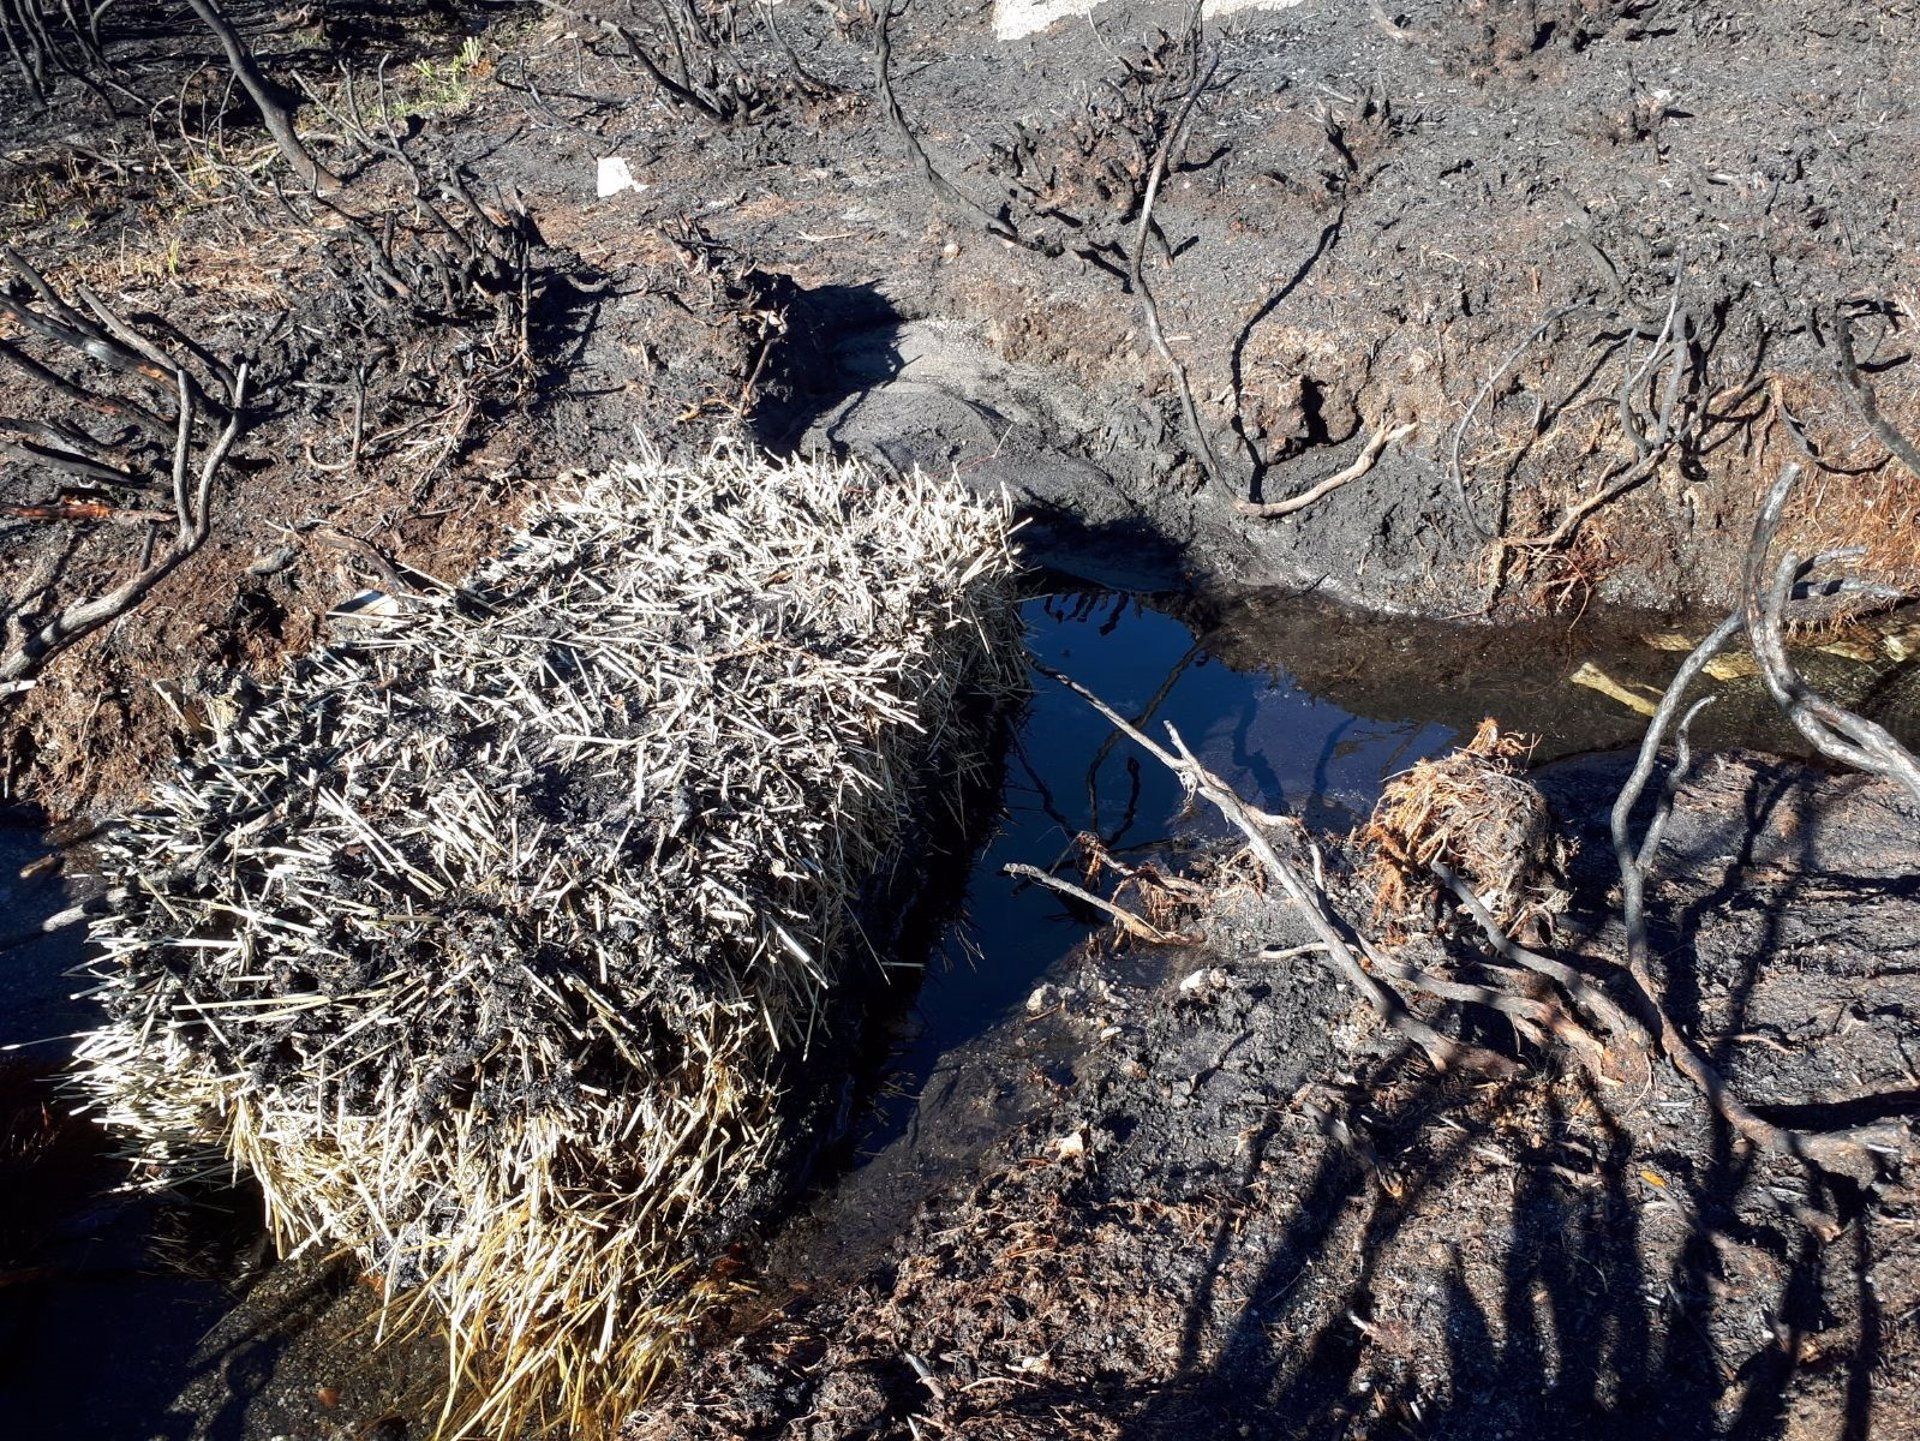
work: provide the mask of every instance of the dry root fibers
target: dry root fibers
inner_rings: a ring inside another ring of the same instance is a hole
[[[1466,746],[1437,760],[1424,760],[1389,781],[1360,839],[1372,857],[1368,877],[1376,894],[1378,916],[1388,923],[1425,909],[1437,892],[1433,868],[1436,861],[1467,881],[1502,925],[1510,929],[1555,906],[1551,876],[1565,858],[1555,855],[1550,818],[1540,792],[1519,773],[1518,764],[1531,748],[1529,740],[1501,732],[1495,719],[1487,718]]]

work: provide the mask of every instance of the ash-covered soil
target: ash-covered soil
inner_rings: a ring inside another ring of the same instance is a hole
[[[654,84],[640,61],[668,43],[647,6],[595,20],[531,5],[230,7],[271,73],[311,89],[301,124],[347,185],[325,203],[300,194],[180,6],[117,5],[103,21],[104,51],[149,109],[60,77],[43,111],[1,64],[0,199],[10,241],[65,294],[82,281],[127,317],[156,316],[221,356],[256,356],[250,422],[215,492],[214,536],[143,609],[56,662],[9,716],[8,787],[63,812],[135,790],[230,671],[267,672],[314,640],[322,611],[368,584],[389,590],[459,578],[555,471],[618,459],[636,426],[681,453],[730,428],[777,448],[833,444],[894,464],[939,465],[1021,497],[1047,558],[1129,586],[1277,582],[1372,606],[1445,617],[1575,615],[1596,600],[1719,607],[1729,601],[1757,487],[1790,460],[1810,468],[1798,537],[1867,545],[1877,574],[1915,582],[1913,488],[1837,375],[1843,329],[1884,420],[1915,429],[1910,331],[1913,14],[1897,4],[1413,3],[1388,12],[1333,0],[1227,14],[1190,44],[1183,10],[1123,0],[1016,40],[996,40],[991,6],[921,0],[888,27],[896,124],[879,88],[878,25],[869,7],[715,11],[679,96]],[[17,518],[6,525],[4,587],[20,626],[138,559],[140,526]],[[1282,500],[1362,459],[1368,436],[1404,426],[1369,471],[1288,518],[1252,519],[1235,502]],[[1143,278],[1196,402],[1195,434],[1128,275],[1143,238]],[[44,505],[70,477],[5,460],[6,501]],[[50,404],[43,386],[0,369],[0,411],[35,418]],[[620,156],[644,188],[594,198],[596,161]],[[85,497],[134,512],[155,498],[123,488]]]
[[[1639,1084],[1608,1085],[1522,1047],[1517,1075],[1438,1075],[1377,1025],[1311,954],[1287,954],[1312,936],[1242,858],[1215,862],[1197,950],[1150,954],[1097,944],[955,1070],[918,1130],[770,1245],[764,1303],[629,1427],[637,1438],[1078,1437],[1909,1436],[1920,1382],[1920,1198],[1893,1169],[1838,1179],[1745,1147],[1666,1066]],[[1687,786],[1658,864],[1656,941],[1668,1003],[1744,1094],[1777,1122],[1828,1127],[1879,1121],[1914,1142],[1920,998],[1909,993],[1920,896],[1911,808],[1883,785],[1727,753]],[[1561,822],[1586,842],[1559,937],[1600,976],[1617,949],[1602,826],[1625,763],[1568,762],[1538,777]],[[952,1145],[984,1116],[1016,1117],[962,1181],[915,1192],[910,1155]],[[891,1246],[865,1244],[860,1220],[888,1203],[913,1215]],[[1356,906],[1367,900],[1331,855],[1332,890]],[[1514,1039],[1481,1030],[1479,1040],[1512,1052]]]
[[[678,457],[740,432],[778,451],[824,444],[1013,491],[1046,563],[1121,588],[1189,591],[1203,613],[1226,586],[1277,585],[1388,614],[1368,645],[1303,620],[1244,641],[1336,697],[1431,686],[1437,714],[1516,695],[1497,630],[1459,650],[1437,641],[1439,622],[1497,618],[1549,638],[1599,607],[1724,611],[1759,491],[1789,461],[1808,469],[1792,543],[1864,545],[1863,569],[1912,591],[1920,581],[1916,486],[1869,420],[1917,432],[1911,206],[1920,17],[1905,3],[1683,0],[1321,0],[1218,17],[1190,44],[1181,7],[1120,0],[1005,42],[979,0],[919,0],[891,22],[886,105],[871,4],[704,9],[716,40],[664,89],[635,56],[670,53],[651,4],[597,6],[633,36],[533,3],[229,5],[270,72],[312,86],[301,129],[348,183],[324,203],[293,185],[207,39],[170,0],[124,0],[103,13],[104,50],[134,98],[56,74],[44,108],[0,56],[0,233],[69,300],[83,283],[135,328],[255,362],[244,430],[214,489],[212,536],[135,611],[59,656],[0,715],[0,791],[62,816],[131,799],[247,677],[266,678],[326,633],[328,609],[366,589],[435,591],[469,572],[555,473],[624,459],[637,427]],[[1434,1077],[1328,981],[1291,917],[1224,861],[1191,954],[1100,948],[1055,978],[1028,1015],[946,1062],[909,1135],[820,1195],[751,1259],[762,1290],[633,1429],[650,1436],[1906,1435],[1916,1430],[1916,1208],[1906,1181],[1831,1183],[1743,1148],[1670,1071],[1627,1095],[1522,1047],[1515,1078]],[[1737,756],[1709,765],[1686,794],[1660,868],[1655,957],[1675,1016],[1780,1124],[1911,1123],[1916,1089],[1914,822],[1867,783]],[[395,1435],[432,1386],[391,1351],[362,1368],[374,1297],[340,1269],[280,1267],[206,1347],[182,1427],[215,1434]],[[0,364],[0,417],[87,425],[135,480],[83,487],[12,449],[0,457],[0,504],[66,510],[0,515],[1,654],[63,605],[131,572],[166,493],[167,448]],[[1582,845],[1561,941],[1598,956],[1618,947],[1601,826],[1618,765],[1577,759],[1540,780]],[[42,345],[0,315],[0,335],[96,392],[167,400]],[[1643,700],[1673,666],[1596,638],[1590,658]],[[1291,517],[1246,516],[1350,469],[1361,472]],[[596,161],[621,156],[644,187],[595,198]],[[1174,367],[1156,349],[1130,263],[1137,243]],[[1587,743],[1630,742],[1630,707]],[[299,1387],[255,1395],[280,1363]]]

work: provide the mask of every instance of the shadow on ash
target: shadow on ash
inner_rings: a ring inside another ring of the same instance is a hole
[[[613,475],[567,481],[508,551],[453,594],[409,606],[296,663],[269,693],[241,697],[172,783],[104,849],[110,908],[95,924],[94,990],[109,1019],[80,1045],[78,1064],[98,1112],[158,1184],[240,1168],[256,1177],[283,1253],[345,1248],[383,1295],[382,1333],[446,1338],[442,1435],[603,1434],[658,1379],[680,1336],[733,1290],[731,1249],[794,1185],[832,1100],[862,989],[888,965],[910,905],[914,864],[942,842],[940,816],[986,766],[1024,676],[1007,512],[943,482],[878,479],[852,465],[767,463],[727,449],[688,469],[647,456]]]

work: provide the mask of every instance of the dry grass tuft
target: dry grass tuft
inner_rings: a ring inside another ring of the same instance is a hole
[[[1437,861],[1467,881],[1502,924],[1510,929],[1553,906],[1542,876],[1564,860],[1552,853],[1551,826],[1543,798],[1518,772],[1517,763],[1533,749],[1531,739],[1501,732],[1495,719],[1486,718],[1468,745],[1438,760],[1424,760],[1389,781],[1360,839],[1372,857],[1367,874],[1376,895],[1376,915],[1388,921],[1424,908],[1436,890],[1430,867]]]
[[[1809,553],[1830,549],[1859,548],[1864,552],[1857,563],[1861,574],[1911,593],[1920,593],[1920,480],[1908,474],[1899,461],[1892,461],[1872,476],[1837,476],[1812,468],[1795,501],[1791,531],[1800,547]]]
[[[685,1330],[726,1293],[724,1252],[783,1186],[801,1064],[840,982],[884,947],[885,896],[938,789],[981,759],[986,714],[1024,684],[1006,513],[922,476],[896,483],[829,462],[778,465],[729,448],[688,469],[648,456],[621,472],[575,483],[453,602],[430,604],[295,664],[262,701],[211,741],[121,837],[107,862],[118,905],[96,925],[95,992],[110,1017],[79,1049],[84,1080],[104,1121],[131,1137],[156,1178],[239,1165],[259,1178],[283,1249],[346,1243],[384,1283],[391,1325],[443,1324],[451,1345],[447,1435],[605,1434],[667,1367]]]

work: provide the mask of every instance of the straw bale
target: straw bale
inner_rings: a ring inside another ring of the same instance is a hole
[[[888,915],[934,808],[985,755],[992,716],[1024,684],[1007,513],[944,481],[884,479],[834,462],[776,464],[731,447],[690,468],[648,454],[614,474],[569,480],[509,549],[448,602],[423,605],[301,660],[134,815],[107,857],[115,905],[95,926],[94,988],[108,1018],[80,1047],[83,1086],[156,1179],[239,1166],[257,1178],[282,1249],[347,1244],[384,1282],[393,1322],[441,1324],[450,1340],[449,1434],[603,1433],[658,1376],[692,1323],[726,1293],[724,1252],[779,1193],[797,1147],[805,1077],[851,979],[886,959]]]

